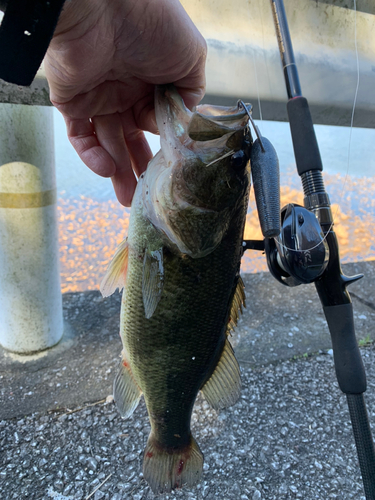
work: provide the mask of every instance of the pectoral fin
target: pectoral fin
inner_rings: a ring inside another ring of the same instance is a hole
[[[228,407],[234,404],[238,399],[240,395],[241,386],[240,369],[237,361],[235,357],[233,349],[230,343],[227,339],[220,359],[213,373],[210,378],[201,389],[208,403],[216,410]]]
[[[143,270],[142,287],[144,309],[146,318],[150,319],[155,311],[160,300],[163,288],[164,280],[163,250],[161,247],[159,250],[153,251],[146,250],[144,260]]]
[[[134,379],[130,367],[124,359],[121,363],[120,369],[115,379],[114,383],[113,394],[115,402],[121,416],[121,417],[126,418],[130,417],[136,408],[141,397],[142,393]]]
[[[100,288],[103,297],[107,297],[113,294],[118,287],[120,292],[125,285],[128,263],[128,243],[126,238],[119,246],[112,260],[109,265],[105,275],[101,283]]]

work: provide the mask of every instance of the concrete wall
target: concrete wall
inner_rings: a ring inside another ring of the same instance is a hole
[[[360,73],[360,82],[355,119],[355,126],[374,127],[375,97],[375,3],[371,0],[357,0],[357,12],[352,11],[354,0],[286,0],[285,4],[303,92],[310,102],[315,123],[349,125],[357,79],[357,67],[355,51],[355,30],[356,26]],[[264,118],[274,120],[286,120],[285,102],[286,94],[269,0],[182,0],[183,5],[208,42],[207,81],[207,101],[225,103],[242,98],[254,103],[254,117],[260,116],[257,102],[260,98]],[[29,104],[49,104],[48,88],[42,71],[31,87],[27,89],[0,82],[0,102],[19,102]]]
[[[316,122],[346,125],[350,124],[350,117],[357,81],[357,67],[355,49],[355,26],[357,33],[357,44],[360,63],[360,87],[357,100],[356,125],[374,127],[375,97],[375,8],[373,3],[357,1],[360,9],[356,12],[346,7],[354,2],[340,0],[325,2],[310,0],[286,0],[285,4],[303,92],[310,102]],[[182,0],[184,7],[208,41],[207,84],[207,93],[214,96],[239,97],[250,99],[255,109],[255,116],[259,114],[257,104],[258,96],[264,105],[263,118],[286,120],[285,105],[286,93],[269,0],[237,0],[230,2],[223,0]]]

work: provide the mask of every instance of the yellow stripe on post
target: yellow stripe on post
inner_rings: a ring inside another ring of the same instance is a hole
[[[55,204],[57,197],[55,188],[50,190],[33,193],[0,193],[0,208],[11,208],[16,209],[33,208],[37,208],[44,207]]]

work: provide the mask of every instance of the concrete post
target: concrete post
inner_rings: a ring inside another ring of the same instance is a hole
[[[56,201],[56,187],[54,161],[53,122],[52,109],[47,107],[6,104],[0,104],[0,344],[6,349],[14,352],[27,354],[43,350],[56,344],[61,338],[63,333],[62,302],[60,282]]]

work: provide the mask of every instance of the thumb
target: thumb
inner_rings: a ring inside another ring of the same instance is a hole
[[[188,75],[174,82],[173,82],[184,101],[186,106],[191,109],[200,103],[205,94],[206,84],[205,70],[206,52],[204,51],[198,60],[194,68],[190,71]]]

